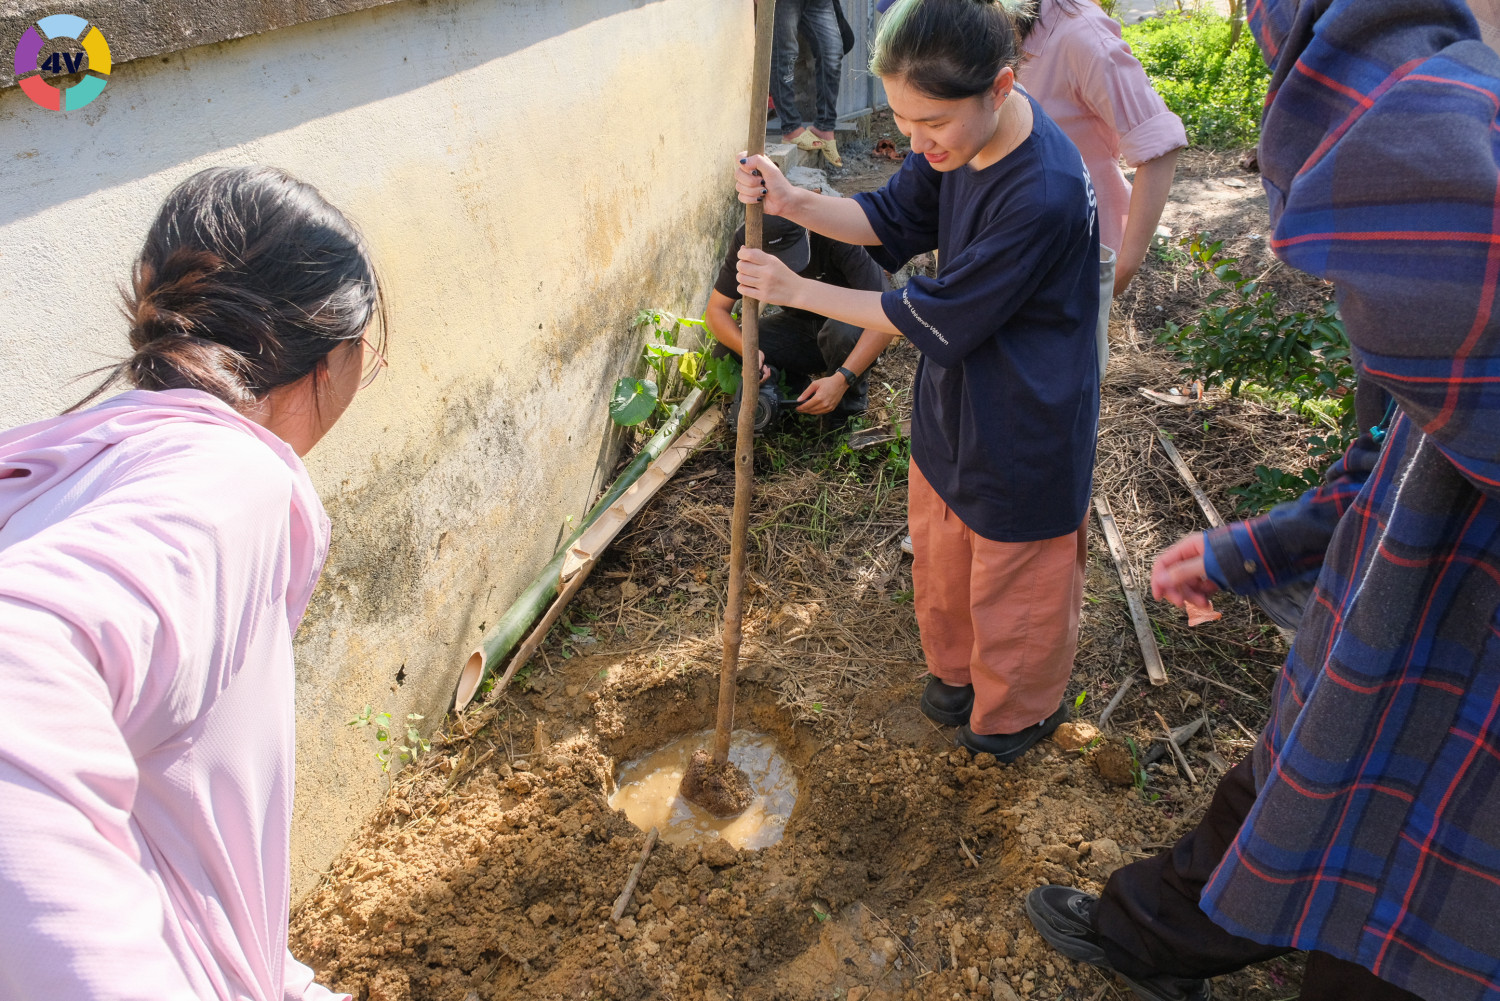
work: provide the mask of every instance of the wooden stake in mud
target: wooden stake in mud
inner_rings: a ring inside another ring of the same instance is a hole
[[[743,592],[749,517],[753,491],[754,391],[759,375],[758,299],[744,298],[741,313],[743,401],[738,414],[735,493],[731,530],[730,570],[723,632],[724,640],[714,747],[712,759],[703,748],[696,751],[684,774],[681,790],[683,797],[722,818],[744,812],[752,798],[747,776],[728,761],[736,695],[736,675],[742,638]],[[756,0],[755,44],[747,149],[750,155],[764,154],[775,0]],[[758,202],[746,205],[745,246],[759,250],[763,244],[763,208]]]

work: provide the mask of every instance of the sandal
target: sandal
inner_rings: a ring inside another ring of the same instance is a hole
[[[823,155],[832,167],[842,167],[843,163],[838,152],[835,139],[819,140],[822,147],[822,151]]]
[[[783,140],[805,151],[823,150],[825,144],[823,140],[819,138],[809,129],[800,134],[795,140]]]

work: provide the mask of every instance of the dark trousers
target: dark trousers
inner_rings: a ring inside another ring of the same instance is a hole
[[[1116,970],[1136,980],[1161,973],[1190,978],[1206,978],[1228,973],[1293,951],[1233,935],[1213,923],[1197,904],[1204,887],[1224,856],[1255,801],[1256,789],[1249,757],[1223,777],[1200,824],[1165,851],[1117,870],[1109,879],[1096,909],[1095,922],[1108,963]],[[1300,998],[1304,1001],[1421,1001],[1416,996],[1379,979],[1363,967],[1315,950],[1308,957]]]
[[[810,314],[785,311],[761,318],[759,327],[760,337],[760,350],[764,352],[767,364],[794,376],[819,377],[842,366],[862,335],[862,328],[837,320],[820,318]],[[864,375],[850,392],[863,393]]]
[[[804,109],[798,109],[795,90],[795,67],[799,53],[799,37],[810,45],[815,64],[814,76],[816,99],[814,124],[819,130],[830,131],[835,128],[843,51],[842,39],[833,0],[778,0],[775,12],[770,91],[784,132],[789,132],[805,124]]]

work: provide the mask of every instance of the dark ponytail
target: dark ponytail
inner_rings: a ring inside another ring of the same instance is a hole
[[[1028,2],[1018,9],[1013,10],[1012,14],[1018,35],[1023,45],[1036,27],[1040,26],[1040,0]],[[1084,12],[1083,4],[1091,4],[1094,0],[1053,0],[1064,16],[1078,16]]]
[[[1020,54],[1016,22],[1002,0],[897,0],[879,27],[869,68],[874,75],[902,77],[914,89],[939,100],[960,100],[989,91],[1003,66],[1016,67]]]
[[[122,378],[139,390],[199,389],[239,409],[277,388],[324,370],[328,354],[342,344],[359,339],[377,318],[381,321],[371,337],[382,350],[385,330],[383,296],[367,250],[355,226],[314,188],[273,167],[210,168],[187,179],[169,194],[150,230],[123,300],[133,354],[113,369],[103,383],[72,409],[86,405]]]

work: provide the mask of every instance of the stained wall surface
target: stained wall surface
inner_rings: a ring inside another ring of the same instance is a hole
[[[120,357],[125,337],[116,294],[157,206],[177,181],[212,164],[274,163],[315,184],[359,223],[372,243],[390,297],[390,367],[308,459],[335,528],[329,566],[297,639],[299,736],[294,891],[304,894],[384,789],[369,733],[343,725],[365,706],[441,718],[467,652],[540,567],[601,486],[620,444],[607,415],[608,392],[618,375],[637,370],[641,334],[629,325],[638,307],[699,311],[735,212],[727,163],[745,140],[753,0],[406,0],[116,66],[101,97],[76,112],[43,111],[13,86],[0,91],[0,428],[53,415],[83,393],[79,375]]]

